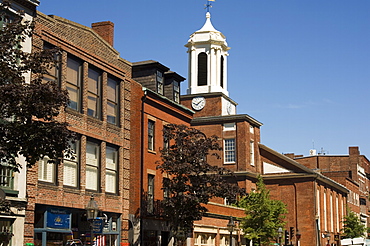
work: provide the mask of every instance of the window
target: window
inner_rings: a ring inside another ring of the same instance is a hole
[[[254,134],[254,129],[253,125],[250,125],[250,133]]]
[[[221,56],[220,63],[220,85],[223,89],[224,85],[224,56]]]
[[[235,150],[235,139],[225,139],[224,142],[224,153],[225,163],[234,163],[236,159]]]
[[[11,219],[2,218],[0,221],[0,235],[6,235],[12,233],[12,226],[14,221],[15,220]],[[0,245],[8,245],[7,243],[1,242],[0,243],[3,243]]]
[[[180,83],[178,81],[174,81],[173,84],[174,97],[174,101],[178,103],[180,102]]]
[[[162,96],[163,94],[163,73],[161,71],[157,71],[156,74],[156,79],[157,89],[157,93],[161,94]]]
[[[55,183],[56,171],[55,165],[57,164],[48,162],[50,160],[48,157],[44,157],[43,159],[39,161],[38,174],[38,180],[41,181],[52,183]]]
[[[118,105],[119,99],[119,82],[118,80],[111,77],[108,77],[107,96],[107,122],[118,125],[119,118],[118,117],[118,109],[119,103]]]
[[[63,161],[64,167],[63,183],[64,185],[73,187],[77,187],[78,183],[78,179],[79,161],[79,153],[78,144],[77,142],[69,144],[74,153],[73,156],[69,157],[65,156]]]
[[[327,196],[326,191],[324,191],[323,202],[323,209],[324,225],[324,230],[327,231]]]
[[[151,120],[149,120],[148,123],[148,149],[154,151],[154,132],[155,122]]]
[[[169,188],[167,187],[163,187],[163,198],[165,199],[170,197]],[[163,183],[166,184],[164,183],[169,183],[170,181],[170,179],[168,178],[163,178]]]
[[[88,115],[96,118],[100,118],[101,112],[100,114],[101,108],[101,72],[94,68],[89,68],[88,71],[88,109],[87,113]]]
[[[0,187],[6,189],[13,189],[14,182],[13,171],[9,165],[5,162],[4,161],[0,161]]]
[[[54,59],[56,62],[55,66],[54,66],[49,69],[48,70],[48,74],[44,74],[43,77],[43,81],[46,82],[59,82],[59,68],[60,56],[57,54],[55,54],[54,57]],[[44,50],[49,50],[54,48],[51,44],[45,43],[44,46]]]
[[[231,123],[224,123],[224,127],[223,130],[225,131],[229,131],[236,130],[236,126],[235,122]]]
[[[253,167],[255,165],[255,161],[254,148],[254,141],[250,141],[250,163]]]
[[[99,145],[96,143],[91,142],[87,142],[86,145],[86,189],[93,190],[98,190],[99,172]]]
[[[82,62],[74,58],[70,57],[68,57],[67,62],[66,87],[69,93],[70,102],[69,103],[68,107],[75,110],[80,111],[81,107],[81,82],[82,66]]]
[[[198,55],[198,86],[202,86],[207,85],[207,76],[208,72],[207,65],[207,54],[204,52],[203,52]]]
[[[169,149],[170,145],[170,141],[169,141],[168,137],[164,136],[164,133],[163,136],[163,149]],[[164,132],[167,128],[167,127],[165,124],[164,128]]]
[[[148,177],[148,201],[147,212],[149,213],[153,213],[154,209],[154,177],[156,176],[149,174]]]
[[[116,148],[107,146],[106,149],[106,192],[112,193],[116,193],[117,191],[117,179],[118,159],[118,149]]]

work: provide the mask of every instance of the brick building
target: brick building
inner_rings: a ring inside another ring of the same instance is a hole
[[[131,83],[131,64],[120,57],[118,52],[113,47],[113,23],[109,22],[96,23],[90,28],[56,16],[48,16],[38,11],[36,19],[36,24],[33,37],[33,49],[37,50],[58,47],[62,50],[58,58],[60,62],[45,79],[58,81],[61,87],[68,90],[70,98],[69,106],[59,115],[59,120],[68,122],[71,130],[77,133],[77,142],[72,145],[75,151],[75,158],[64,159],[61,165],[49,164],[46,158],[27,171],[27,192],[28,202],[26,211],[25,232],[25,241],[37,245],[64,244],[68,238],[79,238],[83,241],[90,241],[90,226],[86,216],[86,207],[92,194],[97,203],[99,210],[98,217],[103,218],[106,223],[102,231],[96,238],[107,245],[117,245],[121,242],[127,242],[128,236],[129,189],[130,179],[130,125]]]
[[[169,68],[158,62],[150,60],[146,61],[133,63],[132,74],[133,79],[139,83],[132,87],[132,98],[131,105],[132,113],[131,130],[131,149],[134,150],[131,154],[131,167],[132,181],[130,185],[130,243],[133,245],[168,245],[171,239],[170,227],[168,221],[164,220],[161,211],[160,201],[164,199],[164,191],[161,189],[164,176],[156,167],[161,159],[160,156],[160,151],[165,143],[163,136],[163,128],[169,123],[189,125],[193,115],[193,111],[179,104],[180,83],[185,79],[176,73],[169,70]]]
[[[311,151],[311,156],[305,156],[290,154],[291,157],[296,161],[311,169],[315,170],[323,175],[324,175],[346,187],[349,191],[347,204],[348,208],[357,214],[363,224],[367,227],[369,227],[369,201],[368,203],[369,195],[369,183],[370,163],[366,156],[361,155],[358,147],[349,147],[349,151],[348,155],[327,155],[323,153],[316,154],[315,151]],[[324,227],[322,219],[320,227]],[[322,218],[325,215],[321,215]]]
[[[259,144],[262,172],[265,183],[270,192],[272,198],[283,201],[287,206],[286,224],[285,229],[289,231],[292,226],[296,233],[300,232],[300,245],[326,245],[328,241],[334,243],[334,235],[339,235],[342,228],[342,221],[346,213],[346,209],[348,190],[346,187],[322,174],[301,164],[296,161],[261,144]],[[298,245],[297,236],[290,238],[294,245]]]

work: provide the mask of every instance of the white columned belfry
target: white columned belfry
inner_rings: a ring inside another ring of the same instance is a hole
[[[227,60],[229,47],[227,46],[226,37],[219,31],[214,28],[210,20],[211,16],[209,12],[206,13],[206,21],[201,29],[193,33],[185,46],[188,48],[189,58],[189,64],[188,85],[187,94],[195,94],[204,93],[221,92],[228,96],[227,83]]]

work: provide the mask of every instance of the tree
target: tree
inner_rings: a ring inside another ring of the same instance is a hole
[[[16,171],[21,167],[17,160],[20,155],[24,156],[28,166],[32,166],[41,158],[48,156],[52,162],[59,162],[63,157],[63,151],[67,149],[70,141],[73,137],[73,133],[67,129],[67,123],[56,121],[61,109],[66,107],[69,101],[68,92],[60,88],[56,81],[48,81],[43,79],[44,75],[57,64],[56,57],[56,50],[47,50],[29,53],[24,51],[22,46],[27,37],[31,37],[34,26],[32,22],[24,21],[21,14],[13,16],[8,16],[10,6],[7,0],[0,4],[1,25],[0,30],[0,125],[0,164],[5,163]],[[26,81],[25,74],[31,74],[31,81]],[[3,21],[13,19],[3,25]]]
[[[169,218],[172,225],[172,230],[176,243],[182,233],[186,233],[191,231],[193,226],[193,222],[201,219],[204,214],[207,210],[205,206],[212,197],[225,197],[230,201],[235,201],[237,194],[243,191],[237,185],[236,181],[232,179],[232,172],[224,168],[210,165],[207,161],[207,157],[212,156],[219,158],[216,152],[221,150],[216,136],[208,137],[199,130],[182,125],[168,124],[164,130],[164,137],[168,144],[161,152],[162,162],[156,167],[168,176],[163,181],[163,189],[169,195],[163,200],[163,204],[164,215]]]
[[[259,245],[264,245],[270,243],[277,235],[279,226],[283,228],[285,224],[284,219],[287,212],[286,206],[282,201],[270,199],[269,191],[266,187],[260,174],[256,183],[257,187],[256,191],[251,193],[247,196],[243,197],[238,203],[238,206],[245,209],[246,216],[241,219],[241,227],[243,230],[246,238],[255,242]]]
[[[343,234],[342,238],[350,238],[363,237],[367,229],[364,224],[362,224],[357,214],[347,208],[347,214],[344,218],[343,225],[343,230],[342,228]]]

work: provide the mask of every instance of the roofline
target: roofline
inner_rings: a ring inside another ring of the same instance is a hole
[[[265,178],[269,179],[292,178],[307,177],[311,177],[330,185],[343,192],[348,193],[349,191],[346,187],[327,177],[310,169],[303,165],[284,155],[279,153],[272,149],[260,143],[259,142],[259,147],[272,154],[280,158],[301,169],[307,172],[309,174],[308,175],[303,173],[301,174],[298,173],[296,174],[289,173],[285,174],[277,174],[280,176],[274,175],[261,175]]]
[[[159,98],[165,101],[170,104],[174,105],[176,107],[180,108],[189,114],[193,115],[194,113],[195,115],[195,111],[192,110],[186,107],[181,104],[169,99],[170,98],[164,97],[166,96],[161,95],[158,93],[145,87],[142,87],[142,89],[144,92],[145,93],[150,93],[150,94]]]
[[[192,120],[192,124],[203,124],[212,122],[213,123],[217,122],[224,123],[222,122],[239,121],[245,121],[245,120],[254,125],[259,127],[263,125],[262,123],[258,121],[246,114],[239,114],[235,115],[231,115],[219,116],[199,117],[195,118]]]

